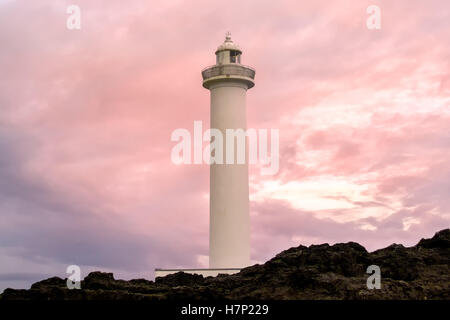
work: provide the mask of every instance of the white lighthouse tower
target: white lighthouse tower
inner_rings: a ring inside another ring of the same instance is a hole
[[[241,164],[237,159],[239,152],[239,142],[234,140],[234,161],[227,162],[227,143],[235,137],[228,139],[227,130],[246,131],[246,91],[254,86],[255,71],[250,67],[241,64],[242,51],[231,39],[229,32],[223,42],[216,51],[216,64],[202,70],[203,86],[210,90],[210,101],[211,129],[220,130],[223,140],[223,164],[213,162],[210,167],[210,210],[209,269],[155,269],[155,277],[161,277],[178,272],[193,273],[205,276],[215,276],[221,273],[231,274],[236,273],[241,269],[250,265],[249,193],[248,174],[248,155],[246,139],[244,137],[245,159]]]
[[[234,141],[234,162],[230,164],[226,162],[227,156],[225,146],[223,152],[224,164],[213,163],[210,167],[210,231],[209,268],[240,268],[249,266],[250,262],[249,199],[248,170],[248,162],[247,151],[245,157],[245,163],[238,163],[237,158],[238,141]],[[224,146],[228,145],[226,129],[246,131],[246,96],[247,90],[253,87],[255,73],[254,69],[241,64],[242,51],[231,39],[229,32],[224,42],[216,51],[216,64],[207,68],[202,71],[203,86],[210,90],[210,110],[211,128],[221,130]]]

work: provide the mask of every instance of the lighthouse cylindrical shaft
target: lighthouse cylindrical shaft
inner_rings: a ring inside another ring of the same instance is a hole
[[[246,95],[247,87],[245,83],[227,81],[222,83],[217,83],[210,87],[211,94],[211,127],[221,131],[223,138],[223,164],[210,164],[210,255],[209,260],[210,268],[241,268],[250,265],[249,196],[248,173],[248,162],[246,157],[244,164],[237,164],[237,157],[239,141],[233,137],[234,141],[234,163],[226,164],[227,154],[226,149],[227,141],[226,129],[241,130],[246,131]]]

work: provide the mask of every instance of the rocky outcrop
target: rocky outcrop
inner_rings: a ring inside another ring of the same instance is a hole
[[[9,300],[27,299],[34,300],[106,300],[145,300],[204,299],[446,299],[450,299],[450,230],[446,229],[436,233],[432,239],[422,239],[416,246],[407,248],[397,244],[370,253],[358,243],[351,242],[332,245],[324,244],[291,248],[282,252],[262,265],[256,265],[243,269],[239,274],[203,278],[202,276],[179,273],[156,279],[155,282],[143,279],[139,279],[127,281],[114,279],[113,273],[92,272],[82,281],[80,290],[66,288],[66,280],[54,277],[33,284],[29,290],[6,289],[0,299]],[[366,272],[369,265],[378,265],[381,271],[381,289],[368,289],[366,283],[369,276]]]

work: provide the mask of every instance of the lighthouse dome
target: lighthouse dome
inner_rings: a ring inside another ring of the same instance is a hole
[[[239,46],[234,43],[231,38],[231,34],[228,32],[226,35],[225,41],[217,48],[216,53],[223,51],[238,51],[238,52],[242,53],[242,51]]]

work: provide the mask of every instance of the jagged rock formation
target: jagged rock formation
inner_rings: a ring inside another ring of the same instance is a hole
[[[351,242],[331,246],[327,244],[295,247],[282,252],[264,264],[251,266],[234,275],[222,275],[204,278],[202,276],[179,273],[156,279],[155,283],[144,279],[126,280],[115,280],[112,273],[92,272],[81,282],[81,290],[69,290],[66,286],[66,280],[55,277],[35,283],[29,290],[6,289],[0,299],[9,300],[23,299],[42,300],[52,299],[61,300],[94,300],[98,299],[153,300],[192,299],[446,299],[450,299],[450,228],[436,233],[432,239],[422,239],[416,246],[407,248],[401,245],[394,244],[386,248],[370,253],[358,243]],[[369,290],[365,284],[369,276],[366,272],[368,265],[378,265],[381,270],[381,289]]]

